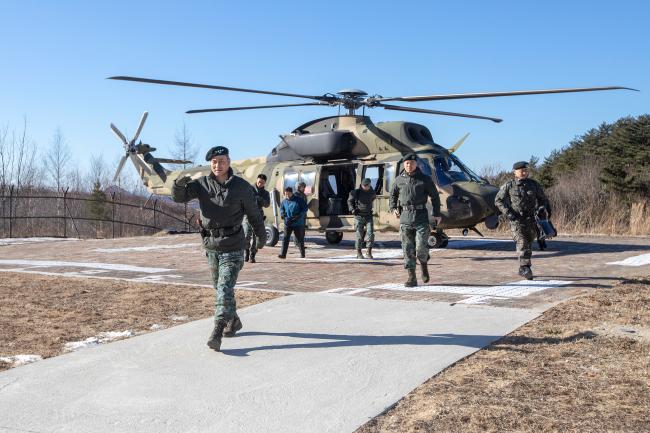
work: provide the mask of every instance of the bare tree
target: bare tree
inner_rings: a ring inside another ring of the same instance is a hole
[[[60,128],[57,128],[53,136],[51,145],[46,156],[46,168],[57,191],[61,191],[65,184],[68,166],[71,156],[70,150]]]
[[[198,152],[198,148],[192,143],[192,138],[184,121],[182,127],[176,132],[174,144],[171,152],[174,159],[187,160],[192,162],[189,164],[182,164],[182,168],[184,169],[195,164]]]
[[[90,192],[97,184],[103,191],[109,184],[109,174],[107,166],[103,159],[103,155],[91,155],[90,166],[90,170],[88,174],[87,182],[88,182],[87,188]]]
[[[38,172],[35,162],[35,158],[39,147],[27,136],[27,119],[25,116],[22,131],[17,132],[13,130],[9,139],[9,130],[8,126],[4,129],[0,131],[0,185],[3,189],[13,184],[19,189],[32,187],[39,183]]]

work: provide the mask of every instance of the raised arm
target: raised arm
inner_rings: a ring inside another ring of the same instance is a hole
[[[185,176],[174,180],[171,191],[172,192],[171,196],[173,201],[179,203],[184,203],[192,200],[198,197],[201,186],[198,180],[192,180],[190,176]]]

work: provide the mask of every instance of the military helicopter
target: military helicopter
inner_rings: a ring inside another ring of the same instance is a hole
[[[362,178],[370,178],[377,197],[375,204],[375,231],[399,231],[399,218],[389,211],[389,197],[394,179],[401,171],[401,159],[406,153],[415,152],[418,156],[418,166],[425,175],[432,177],[440,193],[442,220],[431,232],[428,245],[433,248],[445,248],[449,242],[445,229],[462,229],[465,236],[471,230],[483,236],[475,226],[483,221],[488,229],[496,229],[499,222],[494,200],[498,189],[469,169],[454,153],[465,140],[467,134],[449,149],[435,142],[429,129],[421,124],[403,121],[373,122],[365,113],[365,108],[382,108],[388,110],[450,116],[501,122],[499,118],[386,104],[393,101],[415,102],[541,94],[633,89],[618,86],[499,92],[387,97],[378,95],[370,96],[360,89],[346,89],[318,96],[125,76],[115,76],[108,79],[145,83],[251,93],[307,99],[315,102],[189,110],[187,114],[305,106],[339,107],[339,115],[319,118],[300,125],[288,134],[280,135],[280,141],[267,156],[232,161],[233,169],[252,184],[260,172],[268,176],[267,187],[271,191],[272,205],[264,210],[266,218],[267,244],[273,246],[279,241],[279,206],[283,188],[305,182],[309,208],[306,220],[309,228],[324,232],[328,243],[340,244],[344,232],[354,232],[354,218],[347,204],[349,193],[360,185]],[[208,165],[173,171],[165,169],[160,163],[178,161],[154,158],[150,145],[134,143],[147,116],[145,112],[134,138],[129,142],[111,123],[111,128],[125,145],[126,154],[121,161],[116,174],[117,179],[127,157],[131,159],[148,190],[153,194],[170,195],[173,181],[182,176],[200,177],[211,173]],[[347,110],[347,114],[340,114],[341,107]]]

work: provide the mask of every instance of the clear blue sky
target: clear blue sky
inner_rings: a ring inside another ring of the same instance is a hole
[[[418,103],[412,106],[502,117],[502,123],[372,109],[372,120],[408,120],[428,125],[438,143],[449,146],[468,131],[472,134],[457,154],[475,170],[490,162],[506,167],[533,154],[542,158],[592,127],[625,116],[650,112],[650,7],[647,1],[444,2],[424,1],[256,1],[244,2],[222,1],[186,2],[152,1],[67,1],[47,2],[2,0],[0,7],[0,126],[18,129],[27,115],[31,137],[42,147],[49,145],[55,129],[60,126],[79,163],[86,167],[91,155],[102,153],[109,164],[121,156],[121,147],[109,129],[109,122],[132,134],[143,110],[151,112],[141,138],[159,149],[155,154],[162,157],[184,121],[202,151],[216,144],[228,145],[234,158],[264,155],[278,142],[278,136],[313,118],[337,114],[334,108],[312,107],[191,115],[183,114],[186,109],[301,102],[305,100],[112,81],[104,78],[113,75],[128,75],[318,95],[350,86],[386,96],[533,89],[581,86],[621,85],[641,89],[641,93],[621,91]]]

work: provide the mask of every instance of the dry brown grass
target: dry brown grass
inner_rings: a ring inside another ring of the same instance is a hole
[[[96,335],[101,332],[130,330],[136,333],[150,332],[153,324],[169,327],[187,321],[210,317],[214,310],[214,290],[210,288],[160,284],[142,283],[114,280],[68,278],[57,276],[45,276],[17,273],[1,273],[0,278],[0,356],[12,356],[22,354],[37,354],[45,358],[60,354],[66,342],[79,341]],[[235,291],[238,308],[266,301],[283,295],[267,292]],[[10,368],[10,364],[0,361],[0,370]],[[180,321],[171,318],[188,317]]]
[[[385,413],[360,428],[357,433],[384,432],[513,432],[650,432],[650,280],[627,281],[610,290],[599,290],[590,295],[565,302],[496,343],[449,368],[416,389]]]

